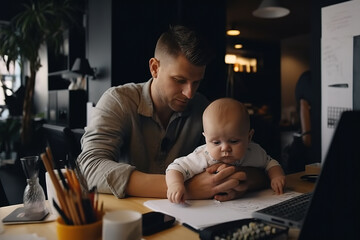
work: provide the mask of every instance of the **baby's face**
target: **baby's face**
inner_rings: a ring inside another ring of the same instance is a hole
[[[207,149],[212,157],[217,160],[227,164],[231,164],[243,158],[245,154],[251,139],[251,133],[248,131],[244,131],[238,128],[227,128],[226,126],[217,129],[212,127],[204,129],[204,137],[205,135]]]

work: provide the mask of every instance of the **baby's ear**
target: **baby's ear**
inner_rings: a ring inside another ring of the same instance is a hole
[[[248,139],[250,143],[251,141],[253,136],[255,131],[256,130],[252,129],[249,131]]]
[[[205,134],[206,133],[202,132],[202,135],[206,138]]]

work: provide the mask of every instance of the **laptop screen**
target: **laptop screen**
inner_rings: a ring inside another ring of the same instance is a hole
[[[349,111],[343,113],[336,129],[328,152],[322,167],[320,178],[318,179],[307,214],[300,233],[299,239],[360,239],[360,215],[359,217],[360,209],[360,111]]]

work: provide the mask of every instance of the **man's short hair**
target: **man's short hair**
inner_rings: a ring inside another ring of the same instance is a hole
[[[157,42],[155,50],[155,55],[164,53],[176,57],[182,53],[190,63],[198,66],[202,66],[206,65],[211,61],[213,57],[213,53],[209,46],[203,37],[199,34],[193,30],[184,26],[178,25],[170,26],[169,30],[161,35]]]

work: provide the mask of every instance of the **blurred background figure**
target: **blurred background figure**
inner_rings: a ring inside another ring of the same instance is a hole
[[[298,125],[299,130],[293,134],[293,138],[292,143],[284,148],[283,156],[283,160],[285,164],[285,169],[286,173],[292,173],[305,170],[305,165],[313,163],[313,160],[311,156],[311,107],[313,100],[311,88],[311,72],[308,70],[301,74],[296,85],[295,92],[297,114],[299,117],[299,127]]]
[[[295,95],[297,104],[297,108],[300,119],[301,131],[300,131],[303,143],[307,148],[311,147],[311,105],[312,101],[311,82],[311,72],[308,70],[303,73],[300,77],[297,83],[295,90]]]

